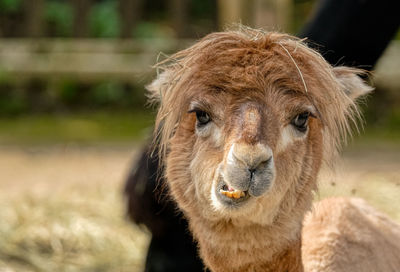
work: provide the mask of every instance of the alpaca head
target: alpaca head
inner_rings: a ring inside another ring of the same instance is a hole
[[[174,55],[160,66],[165,69],[149,87],[150,97],[160,104],[156,127],[158,142],[165,165],[165,173],[172,195],[186,214],[209,220],[229,220],[238,224],[255,223],[265,225],[272,224],[283,208],[287,211],[293,210],[300,203],[308,207],[311,192],[315,187],[315,180],[322,161],[330,159],[358,113],[353,100],[370,90],[357,75],[359,71],[342,67],[333,68],[317,53],[295,38],[277,33],[264,33],[254,30],[210,34],[191,47]]]

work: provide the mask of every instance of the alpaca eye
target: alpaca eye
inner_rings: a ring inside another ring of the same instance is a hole
[[[298,114],[291,122],[292,125],[296,127],[299,131],[304,132],[307,130],[308,121],[310,114],[309,112],[303,112],[305,113]]]
[[[201,126],[205,125],[211,121],[211,119],[209,115],[209,114],[204,111],[197,110],[196,112],[196,116],[197,120],[199,126]]]

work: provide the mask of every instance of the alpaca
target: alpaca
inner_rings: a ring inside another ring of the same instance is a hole
[[[352,124],[356,124],[359,114],[355,102],[357,98],[372,91],[358,76],[362,71],[344,67],[332,67],[316,52],[307,47],[301,40],[284,34],[263,32],[258,30],[244,29],[210,34],[189,48],[177,53],[158,65],[163,71],[148,87],[150,100],[159,103],[155,133],[159,155],[164,164],[165,176],[171,196],[188,219],[190,229],[199,244],[199,254],[210,271],[394,271],[400,267],[400,226],[374,211],[358,199],[331,199],[318,203],[311,214],[313,194],[317,189],[317,177],[321,164],[332,162]]]

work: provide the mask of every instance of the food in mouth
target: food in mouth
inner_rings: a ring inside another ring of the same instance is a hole
[[[237,190],[227,185],[223,185],[222,189],[220,189],[220,193],[225,196],[231,198],[238,199],[246,196],[246,192],[245,191]]]

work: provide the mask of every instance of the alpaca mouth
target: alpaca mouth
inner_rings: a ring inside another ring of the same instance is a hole
[[[242,191],[234,188],[225,183],[223,179],[220,179],[216,188],[217,195],[218,200],[223,203],[229,206],[236,206],[236,205],[245,201],[249,199],[250,195],[247,191]]]
[[[229,198],[239,199],[245,197],[247,193],[247,191],[243,191],[235,189],[226,184],[223,184],[222,188],[219,191],[221,194]]]

